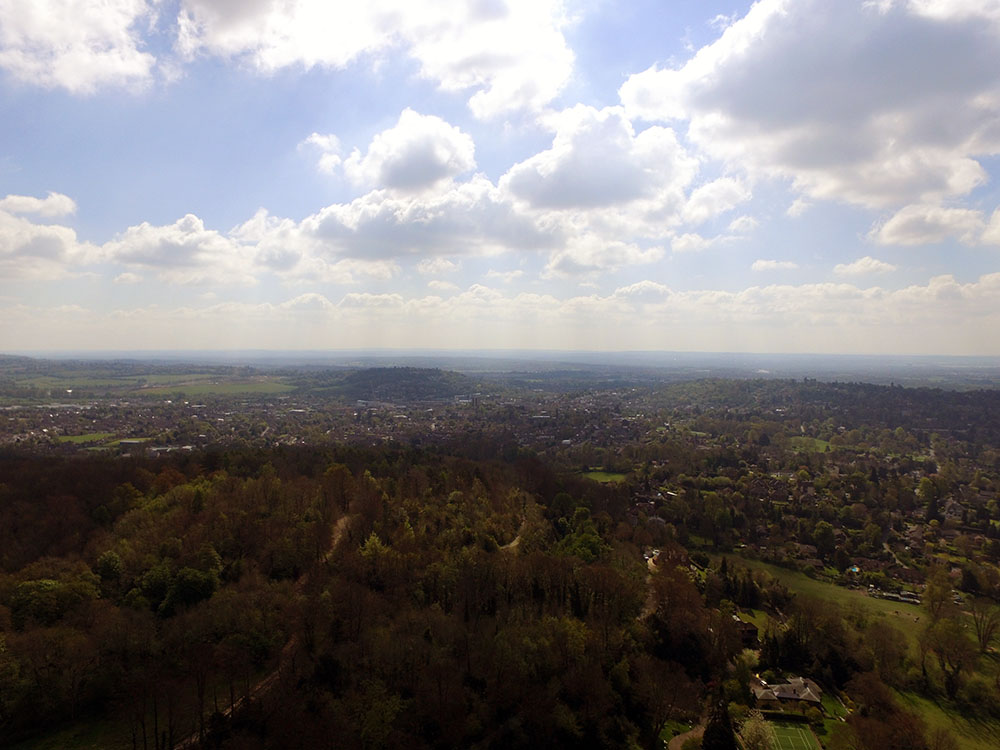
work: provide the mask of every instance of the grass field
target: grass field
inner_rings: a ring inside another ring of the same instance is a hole
[[[189,384],[194,382],[214,379],[218,379],[218,376],[210,373],[187,373],[183,374],[154,374],[144,375],[139,378],[149,386],[155,386],[182,383]]]
[[[263,395],[283,393],[295,390],[295,386],[275,381],[267,380],[265,381],[239,382],[183,383],[143,388],[139,395],[154,395],[159,396],[176,394],[187,396],[258,394]]]
[[[604,483],[619,482],[623,481],[627,475],[623,473],[609,472],[598,470],[583,472],[583,476],[598,482]]]
[[[826,452],[830,447],[830,442],[823,440],[805,436],[794,436],[789,439],[789,443],[792,448],[797,451],[808,452]]]
[[[994,750],[1000,746],[1000,722],[992,721],[972,721],[945,711],[939,704],[913,693],[896,693],[903,707],[921,717],[929,729],[941,728],[953,733],[959,747],[963,750]]]
[[[807,724],[778,721],[771,721],[777,741],[777,750],[819,750],[819,745]]]
[[[94,442],[103,442],[115,436],[115,433],[101,432],[96,432],[77,435],[63,435],[56,438],[58,442],[65,443],[74,443],[78,444]]]
[[[748,558],[730,558],[732,563],[745,565],[755,570],[764,570],[786,586],[794,593],[815,598],[835,604],[843,610],[858,608],[870,615],[886,616],[888,622],[903,633],[911,644],[915,643],[924,626],[924,610],[916,605],[870,597],[862,590],[850,589],[825,581],[814,579],[802,573]]]

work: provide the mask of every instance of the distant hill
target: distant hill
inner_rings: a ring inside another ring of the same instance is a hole
[[[325,390],[346,400],[364,400],[394,402],[408,402],[449,398],[474,392],[479,388],[475,380],[459,373],[439,369],[404,367],[381,367],[352,371],[339,376],[336,381],[322,386],[316,390]]]

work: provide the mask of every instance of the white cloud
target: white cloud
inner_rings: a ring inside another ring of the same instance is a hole
[[[458,290],[460,288],[455,284],[450,282],[434,279],[436,280],[430,280],[427,285],[432,290],[444,292],[453,292]]]
[[[798,264],[792,261],[785,261],[758,259],[752,264],[751,269],[756,272],[762,272],[788,270],[793,270],[798,268]]]
[[[786,215],[794,218],[800,216],[813,205],[812,203],[804,198],[798,197],[790,204],[786,211]]]
[[[945,208],[933,205],[909,205],[900,210],[884,223],[872,230],[869,237],[880,245],[913,245],[938,243],[954,237],[966,244],[975,244],[986,228],[982,213],[976,210],[953,208]]]
[[[357,149],[343,162],[344,171],[353,182],[372,187],[385,187],[405,192],[410,192],[426,188],[473,169],[475,165],[473,139],[468,135],[437,116],[420,114],[408,108],[402,112],[396,125],[376,135],[363,156]]]
[[[131,267],[152,270],[163,280],[174,283],[253,284],[255,280],[253,261],[253,249],[204,226],[203,220],[194,215],[188,214],[170,225],[155,226],[146,222],[130,227],[113,240],[103,245],[101,251],[102,259]]]
[[[314,132],[300,143],[300,147],[311,147],[319,152],[319,157],[316,168],[321,172],[328,174],[333,174],[343,161],[339,139],[334,134],[321,134]]]
[[[540,110],[562,90],[571,75],[574,57],[561,32],[568,21],[559,0],[511,0],[505,2],[420,1],[375,0],[363,3],[331,3],[326,0],[292,0],[280,3],[222,3],[215,0],[181,0],[178,48],[187,57],[205,53],[244,60],[265,73],[291,66],[343,68],[361,59],[375,60],[394,49],[404,50],[418,62],[421,74],[447,91],[473,91],[469,104],[475,116],[486,118],[519,109]]]
[[[153,13],[152,5],[144,0],[103,0],[99,4],[82,0],[0,0],[0,67],[18,81],[50,88],[63,88],[74,94],[88,94],[103,86],[142,86],[150,79],[155,61],[152,55],[141,50],[143,45],[137,25]]]
[[[46,198],[42,199],[31,196],[8,195],[0,201],[0,211],[5,211],[11,214],[33,214],[45,217],[53,217],[70,215],[75,213],[77,209],[76,203],[69,197],[59,193],[49,192]]]
[[[486,273],[485,278],[498,280],[504,283],[509,283],[523,276],[524,272],[519,269],[508,271],[499,271],[491,269]]]
[[[505,195],[483,177],[476,176],[467,182],[453,185],[441,192],[410,195],[392,194],[386,191],[374,191],[345,204],[333,204],[306,218],[296,226],[279,222],[274,232],[262,242],[262,248],[289,253],[291,248],[325,257],[333,256],[350,257],[370,260],[411,256],[444,256],[491,255],[516,250],[542,249],[553,246],[560,236],[552,229],[539,226],[533,219],[518,212]]]
[[[961,354],[1000,355],[1000,342],[980,333],[1000,326],[1000,272],[964,284],[947,275],[897,290],[842,283],[755,286],[737,291],[705,289],[675,291],[655,281],[640,281],[603,296],[595,293],[561,299],[548,294],[510,293],[476,284],[461,293],[407,298],[400,294],[348,293],[338,300],[311,292],[277,303],[218,302],[200,307],[149,307],[105,313],[70,306],[58,309],[13,305],[1,310],[0,349],[31,349],[43,341],[54,348],[94,347],[177,348],[271,347],[275,348],[440,346],[440,327],[447,325],[449,346],[479,348],[484,340],[499,348],[532,345],[540,348],[649,349],[652,341],[661,349],[705,351],[788,351]]]
[[[85,263],[95,248],[85,243],[80,243],[74,230],[66,226],[38,224],[0,208],[0,278],[19,279],[50,279],[64,277],[74,265]],[[8,206],[20,210],[37,210],[45,201],[34,204],[35,199],[18,196],[7,196]]]
[[[706,249],[712,245],[713,241],[702,236],[696,233],[687,233],[673,238],[671,242],[671,247],[673,251],[677,253],[700,252]]]
[[[113,278],[113,283],[118,284],[130,284],[128,285],[139,283],[143,280],[142,276],[131,272],[124,272]]]
[[[726,212],[751,198],[751,194],[748,188],[738,180],[730,177],[722,177],[699,187],[692,192],[683,210],[683,219],[691,225],[697,225]]]
[[[317,293],[306,293],[294,298],[286,301],[277,305],[278,309],[290,311],[317,312],[328,312],[335,309],[335,305],[325,296]]]
[[[897,270],[896,266],[876,259],[869,256],[866,256],[848,264],[837,264],[834,268],[834,273],[839,275],[854,276],[885,273]]]
[[[434,258],[426,258],[420,261],[417,265],[417,271],[422,275],[438,275],[446,273],[452,273],[458,269],[458,265],[452,261],[445,258],[436,257]]]
[[[660,302],[672,293],[669,287],[660,283],[648,280],[644,280],[627,286],[618,288],[613,292],[612,297],[616,299],[625,299],[638,302]]]
[[[864,3],[817,0],[761,0],[679,69],[653,67],[628,79],[619,92],[629,114],[652,120],[687,120],[689,138],[709,155],[759,175],[791,179],[796,189],[814,198],[835,199],[872,207],[938,202],[944,198],[965,195],[987,178],[976,156],[1000,152],[1000,70],[995,64],[1000,25],[981,21],[996,14],[972,3],[962,3],[962,12],[944,11],[955,6],[943,3],[896,3],[881,9]],[[942,12],[928,13],[932,5]]]
[[[738,234],[747,234],[751,232],[759,226],[759,221],[753,217],[748,215],[744,215],[738,217],[731,221],[728,227],[729,231]]]
[[[573,236],[563,247],[552,252],[543,273],[543,278],[566,277],[616,271],[623,267],[655,262],[663,257],[663,248],[653,247],[642,249],[638,245],[617,240],[607,240],[595,234],[587,234],[582,236]]]
[[[984,244],[991,245],[1000,245],[1000,207],[993,212],[990,221],[979,240]]]
[[[589,209],[620,205],[643,199],[652,199],[660,203],[671,200],[677,204],[683,201],[682,189],[691,181],[697,169],[697,162],[684,151],[672,130],[660,127],[651,127],[637,134],[621,108],[614,107],[598,110],[582,104],[549,117],[549,122],[556,129],[552,147],[513,166],[500,180],[499,186],[538,209]]]

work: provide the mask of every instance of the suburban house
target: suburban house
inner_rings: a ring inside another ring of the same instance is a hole
[[[804,710],[811,705],[821,709],[821,699],[822,691],[816,683],[808,678],[796,677],[791,677],[784,683],[770,685],[766,682],[758,678],[751,680],[751,689],[757,700],[757,707],[763,710],[784,710],[790,707]]]

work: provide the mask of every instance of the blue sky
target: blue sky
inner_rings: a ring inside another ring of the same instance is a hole
[[[339,3],[208,0],[0,0],[0,330],[0,350],[422,347],[957,354],[1000,354],[1000,54],[1000,0],[803,0],[634,2],[534,0]]]

